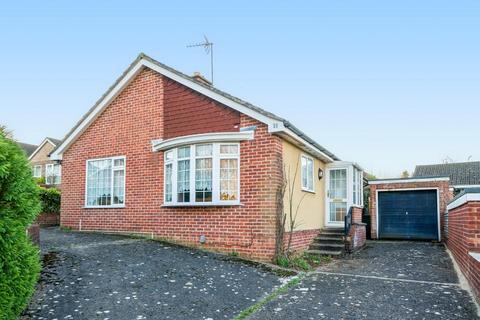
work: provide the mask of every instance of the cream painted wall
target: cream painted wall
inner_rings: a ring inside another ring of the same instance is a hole
[[[300,200],[301,202],[296,221],[297,225],[294,231],[305,230],[318,229],[323,227],[325,223],[325,177],[320,180],[318,178],[318,169],[321,168],[325,173],[325,163],[306,153],[294,145],[286,141],[283,141],[283,159],[285,171],[287,178],[287,186],[284,198],[284,209],[287,214],[287,224],[286,231],[289,231],[288,222],[289,210],[288,189],[288,181],[293,182],[295,175],[295,167],[297,167],[297,173],[293,187],[289,189],[293,191],[293,208],[294,212]],[[302,154],[306,154],[314,159],[314,193],[303,191],[301,187],[301,163],[300,158]]]

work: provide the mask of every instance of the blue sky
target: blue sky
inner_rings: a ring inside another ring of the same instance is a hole
[[[197,71],[209,75],[209,59],[200,48],[186,49],[187,44],[201,41],[205,33],[215,43],[215,86],[288,119],[341,158],[358,162],[366,169],[381,177],[398,176],[403,169],[411,171],[416,164],[439,163],[447,157],[457,161],[480,160],[480,1],[321,1],[303,2],[257,1],[248,3],[203,1],[188,2],[160,1],[111,2],[97,1],[59,2],[14,2],[0,5],[0,122],[13,130],[17,139],[29,143],[40,143],[44,136],[62,138],[71,127],[95,102],[141,51],[187,74]]]

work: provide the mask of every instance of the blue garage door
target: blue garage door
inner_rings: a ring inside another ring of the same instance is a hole
[[[378,192],[379,237],[385,239],[405,239],[438,240],[437,190],[410,190],[408,191],[398,191]]]

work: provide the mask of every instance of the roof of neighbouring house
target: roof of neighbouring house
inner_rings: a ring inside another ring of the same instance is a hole
[[[413,174],[412,177],[439,176],[446,176],[450,177],[450,184],[453,186],[480,185],[480,161],[475,162],[447,163],[445,164],[417,165]]]
[[[20,147],[24,150],[28,158],[35,150],[36,150],[38,146],[36,145],[29,144],[20,142],[17,142]]]
[[[52,153],[54,153],[59,149],[63,149],[68,146],[70,142],[68,139],[72,135],[75,139],[79,127],[81,128],[85,122],[89,121],[90,117],[104,100],[107,99],[114,89],[118,87],[131,71],[142,61],[148,61],[151,66],[155,66],[165,71],[174,75],[180,79],[186,80],[186,83],[194,83],[199,86],[222,97],[242,106],[243,107],[270,119],[274,119],[282,124],[287,129],[329,157],[334,160],[340,160],[337,156],[323,147],[300,130],[288,121],[274,114],[243,100],[233,96],[212,86],[202,82],[196,81],[189,76],[179,71],[159,62],[143,53],[141,53],[137,58],[122,75],[104,94],[97,102],[77,123],[57,146]]]
[[[61,143],[62,141],[61,139],[57,139],[49,137],[46,137],[46,139],[50,140],[54,145],[55,143],[55,146]]]
[[[47,137],[37,146],[35,146],[35,149],[27,155],[30,161],[35,155],[47,142],[53,145],[54,149],[55,148],[62,142],[62,140],[49,137]]]

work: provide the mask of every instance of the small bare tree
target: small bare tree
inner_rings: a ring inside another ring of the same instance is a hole
[[[282,183],[278,189],[276,194],[277,210],[277,216],[276,223],[277,227],[276,240],[276,257],[284,256],[288,258],[291,252],[291,247],[293,234],[294,230],[300,225],[297,221],[298,212],[306,194],[304,192],[296,204],[294,195],[295,191],[295,185],[298,174],[299,161],[297,161],[293,177],[291,177],[290,165],[288,168],[283,167],[282,174]],[[286,247],[284,243],[285,231],[288,227],[288,239]],[[285,193],[287,196],[287,206],[285,209]],[[288,226],[287,223],[287,217],[288,219]]]

